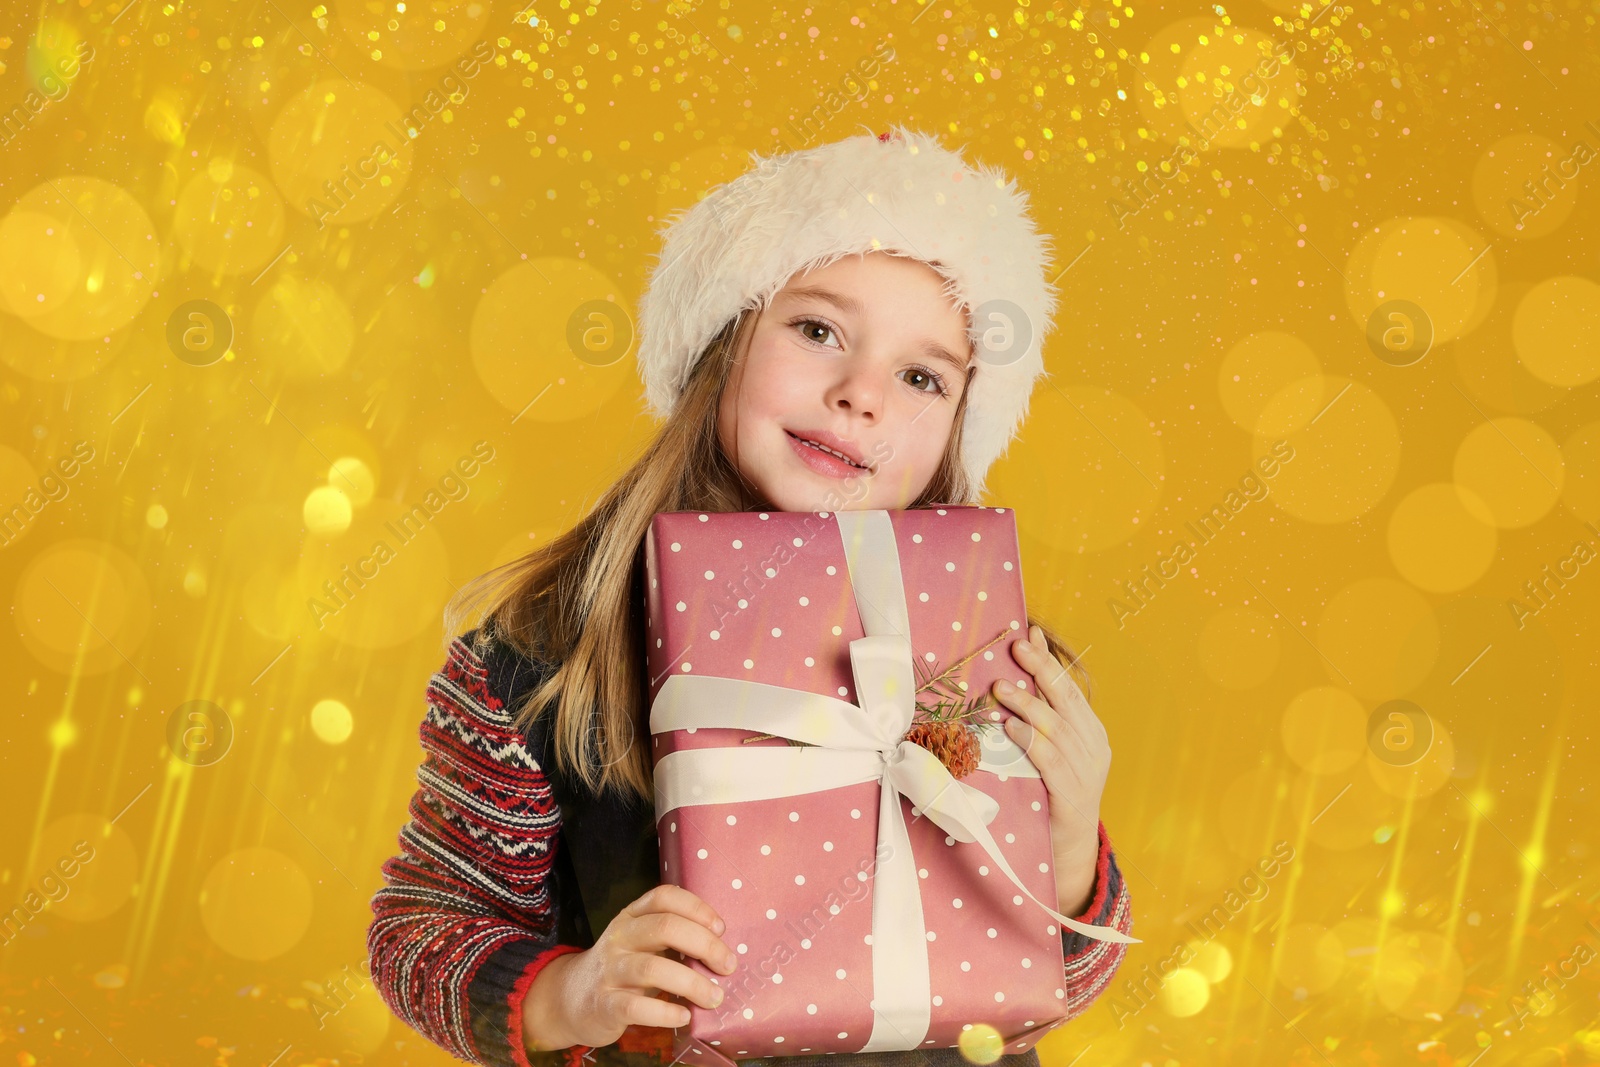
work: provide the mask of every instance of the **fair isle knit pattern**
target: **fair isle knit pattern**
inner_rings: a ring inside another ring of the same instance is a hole
[[[458,1058],[491,1067],[531,1067],[521,1027],[522,1004],[537,974],[556,956],[588,947],[558,943],[558,901],[549,888],[560,832],[560,813],[547,778],[512,722],[513,680],[537,670],[512,648],[475,631],[452,640],[446,663],[430,680],[420,735],[425,757],[399,842],[401,851],[382,864],[383,885],[374,896],[368,938],[372,978],[382,998],[402,1021]],[[1063,930],[1068,1018],[1079,1016],[1107,987],[1127,951],[1124,944],[1094,940]],[[531,1058],[538,1064],[661,1064],[671,1059],[669,1032],[650,1029],[653,1040],[640,1040],[631,1028],[619,1044],[596,1050],[581,1045]],[[1095,893],[1079,920],[1131,932],[1131,901],[1102,822]],[[864,1057],[842,1054],[832,1059],[842,1067]]]
[[[556,914],[546,884],[559,828],[559,815],[548,785],[500,698],[489,690],[487,664],[460,638],[453,640],[445,666],[430,681],[420,736],[426,759],[418,771],[419,787],[409,805],[410,821],[400,833],[401,852],[382,864],[384,887],[373,897],[368,942],[375,985],[396,1016],[462,1060],[487,1064],[527,1064],[520,1043],[512,1043],[512,1031],[520,1031],[520,1015],[509,1014],[511,992],[521,978],[524,995],[538,969],[555,956]],[[501,979],[491,1001],[473,1002],[474,980],[492,959]]]

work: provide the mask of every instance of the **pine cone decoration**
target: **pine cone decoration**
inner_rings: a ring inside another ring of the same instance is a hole
[[[962,722],[948,721],[927,721],[914,724],[907,734],[907,739],[937,756],[954,778],[961,779],[977,770],[981,759],[980,742],[969,726]]]

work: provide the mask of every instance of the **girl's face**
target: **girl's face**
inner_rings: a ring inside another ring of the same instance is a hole
[[[718,407],[720,445],[746,479],[779,511],[814,511],[904,508],[916,500],[930,483],[946,451],[971,362],[966,316],[943,295],[941,276],[921,261],[877,251],[839,260],[791,278],[759,316]]]

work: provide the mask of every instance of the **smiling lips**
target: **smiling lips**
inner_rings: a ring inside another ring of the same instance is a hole
[[[785,430],[788,441],[802,462],[815,472],[827,477],[843,479],[872,471],[860,459],[853,446],[832,434],[822,431],[805,431],[801,433]]]

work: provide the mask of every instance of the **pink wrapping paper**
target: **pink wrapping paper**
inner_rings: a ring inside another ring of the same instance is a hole
[[[729,924],[723,939],[738,950],[738,970],[724,977],[693,958],[683,961],[724,988],[727,997],[715,1010],[688,1003],[693,1018],[677,1035],[683,1062],[861,1050],[873,1028],[871,930],[880,784],[869,782],[798,797],[657,811],[664,883],[678,884],[707,900]],[[659,514],[647,538],[648,610],[647,641],[652,700],[669,674],[679,673],[743,679],[855,700],[848,645],[864,634],[837,525],[830,513]],[[967,1026],[987,1022],[1006,1040],[1005,1053],[1022,1052],[1066,1017],[1061,932],[1055,920],[1018,892],[978,845],[956,841],[901,799],[920,882],[932,982],[929,1030],[905,1048],[954,1047]],[[1005,629],[1013,631],[961,670],[970,696],[982,695],[997,678],[1034,685],[1008,652],[1011,641],[1025,633],[1026,615],[1013,514],[1007,509],[954,507],[890,513],[906,592],[913,654],[937,672],[961,659]],[[990,831],[1031,893],[1054,906],[1057,896],[1048,825],[1048,797],[1041,778],[978,771],[961,779],[1000,803]],[[680,749],[739,745],[747,730],[697,729],[653,736],[654,760]],[[994,704],[982,713],[998,733],[1010,712]],[[741,747],[788,744],[776,737]]]

